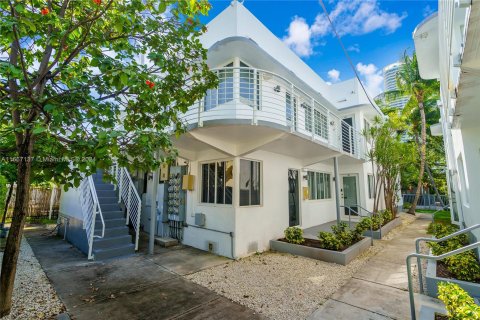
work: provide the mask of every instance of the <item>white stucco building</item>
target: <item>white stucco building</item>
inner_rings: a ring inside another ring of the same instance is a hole
[[[480,223],[480,198],[476,196],[480,193],[480,109],[479,105],[480,97],[480,3],[476,1],[439,1],[439,13],[428,18],[417,27],[413,34],[421,76],[426,79],[439,79],[441,84],[441,99],[438,103],[441,113],[441,123],[431,128],[433,133],[443,135],[446,151],[448,170],[447,176],[449,189],[451,207],[452,221],[466,227]],[[475,237],[479,237],[480,233],[474,231]]]
[[[174,140],[179,156],[176,166],[163,171],[158,182],[158,223],[156,234],[177,237],[182,243],[228,257],[237,258],[269,249],[269,241],[283,236],[283,231],[290,226],[310,227],[334,220],[337,216],[334,178],[335,174],[334,159],[337,159],[340,211],[344,219],[347,206],[357,211],[373,209],[372,166],[365,156],[367,146],[361,132],[381,111],[370,103],[357,80],[353,79],[329,85],[259,21],[243,4],[235,1],[208,24],[208,30],[200,40],[208,51],[208,65],[217,73],[220,83],[217,89],[209,91],[205,99],[192,106],[183,117],[189,131]],[[140,192],[151,195],[155,181],[151,175],[137,172],[132,177]],[[139,223],[140,229],[149,230],[149,209],[144,206],[143,217]],[[73,211],[65,201],[59,210],[73,220],[83,218],[73,215]],[[185,174],[190,176],[189,188],[179,182]],[[148,196],[143,195],[143,203],[148,203]]]

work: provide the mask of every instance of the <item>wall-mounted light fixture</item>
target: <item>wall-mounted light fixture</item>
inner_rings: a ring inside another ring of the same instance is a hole
[[[280,85],[278,85],[274,87],[274,91],[278,93],[279,91],[280,93],[281,89]]]

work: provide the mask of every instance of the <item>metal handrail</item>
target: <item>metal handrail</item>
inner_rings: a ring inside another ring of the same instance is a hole
[[[351,213],[353,212],[357,214],[358,216],[362,217],[366,217],[368,216],[364,216],[360,213],[356,211],[350,207],[348,206],[340,205],[341,208],[347,208],[349,211],[349,227],[351,230]],[[373,224],[371,221],[370,225],[371,237],[371,245],[372,247],[374,243],[373,238]],[[365,211],[369,212],[368,210]],[[370,216],[371,218],[371,215]]]
[[[423,259],[438,261],[439,260],[474,249],[480,247],[480,241],[461,248],[450,251],[441,255],[436,256],[416,253],[412,253],[406,257],[407,270],[408,286],[410,303],[411,315],[411,320],[416,320],[415,305],[413,288],[411,266],[411,258],[417,257],[417,262]],[[421,272],[421,265],[419,264],[417,268],[419,268],[419,275]]]
[[[103,238],[105,233],[105,223],[102,212],[101,207],[99,203],[98,197],[94,183],[92,176],[89,176],[88,179],[91,194],[94,201],[94,207],[97,210],[94,215],[94,219],[96,219],[96,214],[100,215],[100,219],[102,224],[102,231],[101,236],[98,236],[94,235],[93,237],[99,238]]]
[[[126,225],[130,225],[129,224],[131,220],[133,227],[135,231],[135,250],[138,250],[139,242],[140,229],[141,207],[142,203],[141,198],[137,191],[129,173],[127,169],[123,167],[120,167],[116,162],[112,167],[112,174],[115,178],[114,185],[114,190],[117,190],[118,186],[119,204],[123,199],[123,202],[126,207]],[[135,212],[131,212],[133,208],[136,212],[136,217],[134,214],[133,217],[136,219],[131,219],[132,215]],[[133,204],[132,194],[135,199],[136,207],[134,202]],[[126,187],[124,184],[124,177],[126,177],[126,183]],[[124,192],[124,188],[128,188],[126,194]]]
[[[480,228],[480,224],[477,224],[461,230],[460,230],[442,238],[438,239],[434,238],[422,237],[416,239],[415,241],[416,253],[419,254],[420,252],[420,242],[425,241],[439,243],[437,242],[442,242],[462,234],[464,234],[478,228]],[[423,279],[423,275],[421,271],[421,263],[420,258],[417,258],[417,267],[419,271],[419,277],[420,293],[423,293],[424,291]]]

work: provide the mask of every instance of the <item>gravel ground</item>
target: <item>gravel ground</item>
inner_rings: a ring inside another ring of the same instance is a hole
[[[58,297],[33,253],[32,249],[25,238],[23,238],[18,261],[15,285],[13,295],[13,302],[11,314],[1,319],[4,320],[13,320],[54,319],[56,315],[62,313],[65,309],[65,307]],[[3,252],[0,252],[0,262],[3,258]]]
[[[323,303],[342,286],[367,262],[369,258],[375,255],[385,247],[388,241],[376,241],[376,244],[348,265],[344,266],[282,253],[266,252],[198,272],[187,276],[187,278],[198,284],[202,285],[230,299],[246,306],[269,318],[277,320],[287,320],[304,319]],[[402,225],[391,231],[386,240],[391,239],[408,225],[414,221],[416,217],[401,214]]]

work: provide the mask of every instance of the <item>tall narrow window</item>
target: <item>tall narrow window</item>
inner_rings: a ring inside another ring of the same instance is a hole
[[[250,69],[249,70],[250,66],[240,61],[240,98],[250,106],[258,108],[260,100],[260,78],[258,74],[254,70]]]
[[[312,107],[309,105],[305,103],[302,103],[301,106],[305,111],[305,130],[309,132],[312,132]]]
[[[233,67],[233,62],[225,66],[226,69],[223,69],[216,71],[219,80],[219,84],[217,88],[208,90],[204,100],[204,110],[207,111],[214,108],[219,105],[233,100],[233,69],[230,68]]]
[[[314,130],[315,134],[325,139],[328,139],[328,131],[327,120],[327,116],[318,110],[316,108],[314,111]]]
[[[260,205],[261,199],[261,166],[260,162],[241,159],[240,162],[240,206]]]
[[[201,200],[203,203],[232,204],[233,176],[233,165],[232,161],[221,161],[202,164],[202,181],[201,183],[202,187]]]

